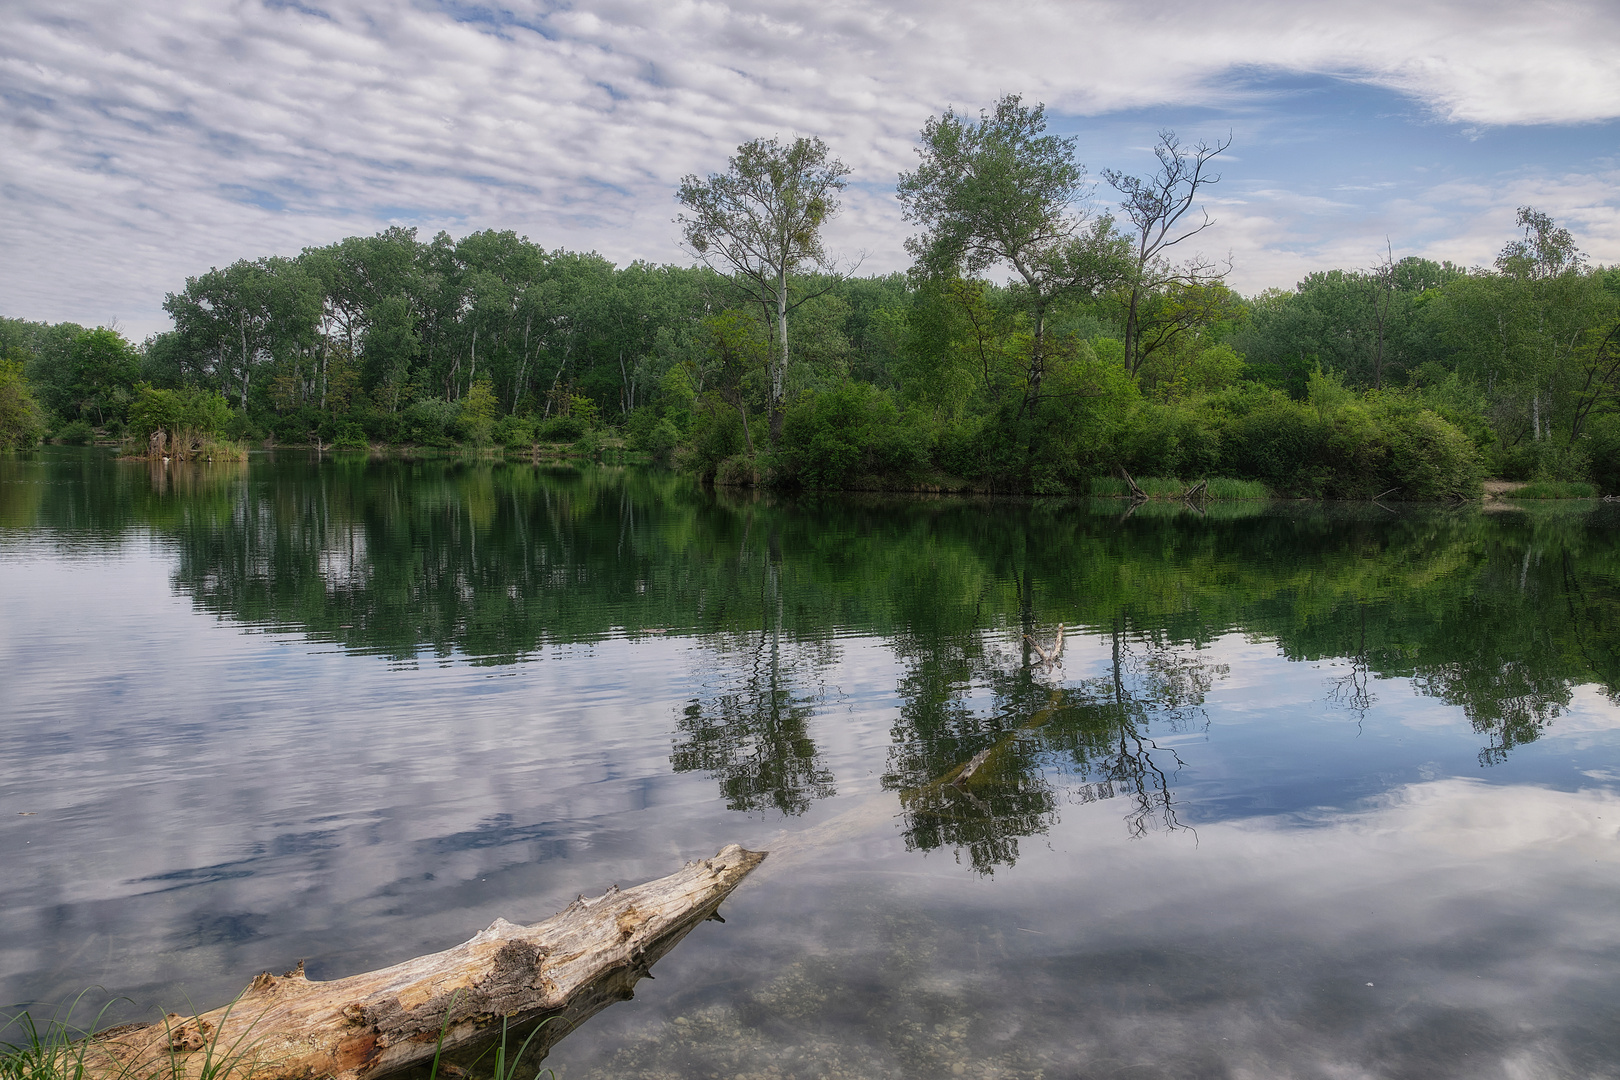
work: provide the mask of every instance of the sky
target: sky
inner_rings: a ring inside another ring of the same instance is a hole
[[[1047,105],[1052,130],[1071,136],[1094,181],[1093,213],[1111,208],[1103,169],[1148,173],[1157,132],[1172,128],[1187,142],[1232,138],[1206,205],[1216,224],[1197,239],[1204,255],[1231,262],[1230,282],[1245,294],[1291,285],[1314,269],[1370,266],[1388,251],[1485,266],[1513,235],[1515,207],[1533,204],[1569,228],[1592,261],[1620,264],[1620,4],[1598,0],[1359,0],[1166,0],[765,2],[469,0],[0,0],[0,315],[118,327],[135,339],[167,328],[163,297],[206,269],[406,224],[423,235],[509,228],[547,247],[597,251],[617,261],[689,262],[672,221],[679,178],[723,171],[739,142],[761,136],[820,135],[853,171],[828,246],[867,273],[905,269],[907,227],[893,195],[896,175],[914,165],[918,129],[947,107],[974,113],[1008,92]]]

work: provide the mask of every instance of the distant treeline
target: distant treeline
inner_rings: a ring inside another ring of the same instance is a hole
[[[1528,209],[1492,269],[1466,269],[1416,258],[1313,274],[1293,288],[1244,298],[1211,275],[1132,289],[1128,278],[1047,305],[1036,343],[1027,288],[959,275],[804,276],[786,366],[780,434],[769,438],[775,317],[730,278],[707,268],[612,263],[598,255],[546,249],[509,231],[420,240],[409,228],[209,270],[166,298],[174,329],[133,345],[114,329],[0,319],[0,443],[144,435],[140,395],[188,388],[224,398],[214,435],[244,443],[524,447],[622,437],[629,447],[719,482],[808,487],[920,487],[1072,492],[1123,467],[1138,476],[1257,479],[1281,495],[1433,499],[1476,494],[1483,475],[1589,481],[1620,492],[1620,269],[1587,266],[1567,232]]]

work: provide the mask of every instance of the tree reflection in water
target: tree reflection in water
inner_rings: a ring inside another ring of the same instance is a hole
[[[822,674],[837,657],[829,642],[784,639],[779,559],[767,559],[761,573],[760,629],[710,636],[703,642],[703,677],[709,693],[692,699],[682,710],[670,763],[677,772],[705,771],[717,778],[728,809],[746,811],[775,810],[785,815],[803,814],[815,800],[837,794],[831,773],[808,729],[824,698]],[[744,545],[738,562],[747,563],[750,551]],[[739,576],[746,576],[749,568],[739,565]]]
[[[1460,709],[1480,737],[1483,766],[1538,738],[1587,686],[1620,698],[1620,510],[1595,503],[1506,512],[1409,508],[1396,517],[1363,507],[1211,504],[1206,517],[1147,503],[1120,521],[1117,505],[856,498],[784,499],[711,493],[667,473],[620,469],[551,469],[477,458],[411,461],[296,455],[206,466],[114,462],[102,454],[53,451],[0,458],[0,526],[62,545],[148,534],[172,551],[172,587],[200,610],[411,664],[430,656],[492,667],[542,662],[549,648],[676,632],[693,643],[699,689],[677,708],[671,759],[676,770],[711,773],[734,809],[799,814],[835,788],[817,739],[839,635],[882,641],[904,665],[885,783],[900,795],[907,841],[920,851],[952,846],[984,872],[1016,860],[1018,838],[1044,832],[1065,800],[1126,799],[1132,831],[1175,826],[1170,738],[1201,723],[1201,702],[1221,672],[1198,648],[1234,632],[1265,640],[1288,660],[1332,664],[1327,701],[1362,719],[1375,707],[1377,680],[1396,680]],[[1049,642],[1059,619],[1075,641],[1103,634],[1110,644],[1107,676],[1069,680],[1060,665],[1038,665],[1024,634]],[[987,757],[962,783],[949,782],[982,752]]]
[[[901,688],[904,699],[883,784],[899,792],[907,846],[913,850],[952,848],[982,875],[1017,862],[1019,839],[1047,832],[1065,798],[1084,804],[1117,797],[1126,801],[1125,825],[1134,837],[1156,828],[1182,829],[1173,801],[1172,776],[1185,764],[1172,746],[1161,745],[1151,732],[1177,736],[1208,720],[1202,707],[1206,693],[1228,669],[1150,634],[1128,634],[1125,616],[1120,614],[1108,631],[1112,656],[1106,673],[1070,684],[1055,683],[1059,665],[1029,662],[1027,647],[1016,652],[994,645],[964,648],[948,662],[925,657]],[[969,708],[965,695],[976,684],[989,690],[993,706],[981,714]]]

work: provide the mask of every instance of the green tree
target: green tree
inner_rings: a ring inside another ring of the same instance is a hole
[[[154,454],[168,453],[179,459],[186,459],[202,448],[207,440],[223,433],[230,420],[230,409],[223,395],[205,388],[158,389],[144,384],[139,386],[130,411],[130,426],[137,435],[148,440],[149,451]]]
[[[460,412],[461,426],[469,441],[478,446],[486,446],[491,440],[494,423],[498,410],[498,404],[491,379],[487,375],[474,381],[461,401]]]
[[[118,332],[104,327],[82,332],[74,340],[68,356],[72,379],[71,394],[76,413],[85,417],[94,416],[97,426],[105,426],[110,419],[122,420],[132,398],[134,385],[140,374],[140,357],[134,347]]]
[[[684,177],[676,196],[685,209],[676,219],[691,250],[710,267],[733,275],[753,300],[773,312],[777,347],[770,372],[771,437],[773,444],[781,438],[789,357],[788,315],[819,291],[794,293],[794,276],[806,268],[831,273],[835,266],[824,249],[820,229],[840,209],[837,195],[845,186],[849,170],[819,138],[800,137],[785,146],[776,139],[755,139],[740,145],[725,174]]]
[[[1031,322],[1019,415],[1037,405],[1048,364],[1055,354],[1048,340],[1048,316],[1057,302],[1093,297],[1120,277],[1124,250],[1108,216],[1090,222],[1078,203],[1086,191],[1084,167],[1074,160],[1074,139],[1047,134],[1044,104],[1026,108],[1018,95],[1006,95],[976,121],[951,109],[927,121],[921,133],[918,169],[900,176],[897,193],[907,220],[925,230],[905,243],[920,277],[946,281],[956,277],[975,278],[996,267],[1014,273],[1018,300]]]
[[[43,416],[24,377],[22,363],[17,360],[0,358],[0,449],[12,449],[32,446],[39,442],[45,431]]]

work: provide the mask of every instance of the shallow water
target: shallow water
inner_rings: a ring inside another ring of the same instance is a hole
[[[562,1043],[546,1063],[564,1077],[1620,1076],[1620,530],[1615,508],[1585,503],[1509,511],[1217,505],[1209,510],[1098,503],[848,498],[785,500],[707,493],[669,475],[631,470],[544,471],[526,464],[254,458],[247,466],[154,469],[83,450],[0,458],[0,1002],[60,1001],[93,984],[130,999],[114,1015],[223,1003],[256,972],[306,961],[312,978],[338,977],[451,945],[493,921],[543,919],[577,894],[660,876],[731,841],[773,850],[767,863],[636,990]],[[988,749],[966,784],[941,783]],[[1064,624],[1060,663],[1040,663]]]

